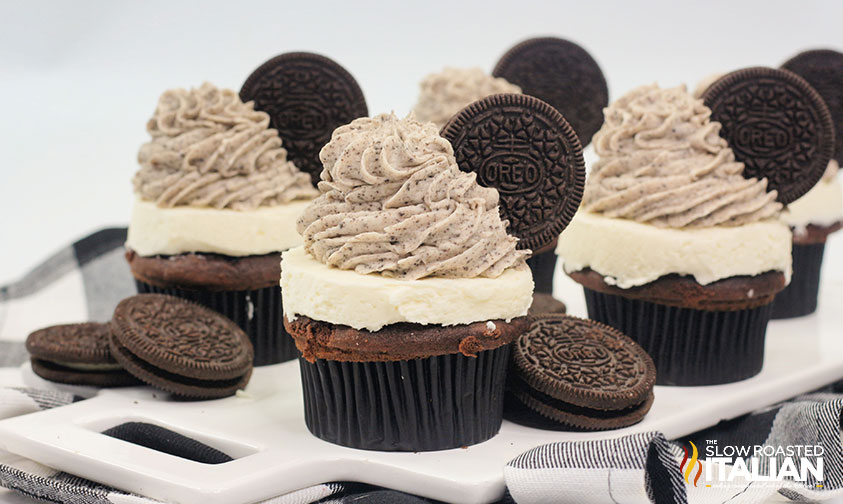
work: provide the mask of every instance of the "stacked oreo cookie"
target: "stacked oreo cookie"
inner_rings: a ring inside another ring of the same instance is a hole
[[[253,350],[248,336],[231,320],[211,310],[194,303],[170,296],[158,294],[142,294],[125,299],[118,304],[110,324],[90,323],[53,326],[36,331],[27,338],[26,346],[30,353],[33,372],[45,379],[61,383],[102,387],[118,387],[145,383],[183,398],[208,399],[228,396],[245,387],[252,373]]]
[[[39,376],[48,380],[62,383],[103,387],[116,387],[140,384],[138,380],[124,370],[112,356],[109,346],[110,332],[109,324],[89,322],[77,324],[66,324],[48,327],[38,330],[29,335],[26,341],[26,347],[30,354],[32,370]]]
[[[513,357],[508,382],[507,418],[534,426],[561,429],[604,430],[629,426],[642,420],[653,404],[656,370],[652,359],[640,346],[616,329],[594,321],[558,314],[545,314],[534,317],[528,331],[519,338],[513,349]]]

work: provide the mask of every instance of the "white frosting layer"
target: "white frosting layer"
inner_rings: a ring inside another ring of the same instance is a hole
[[[311,201],[299,200],[279,205],[248,210],[219,209],[186,207],[160,208],[154,203],[136,198],[128,231],[127,246],[142,256],[163,255],[172,255],[193,252],[216,253],[232,256],[259,255],[282,251],[302,244],[302,239],[295,229],[296,220]]]
[[[811,224],[822,226],[829,226],[843,219],[843,191],[837,177],[835,176],[828,179],[823,179],[804,195],[788,205],[781,215],[781,219],[793,228],[799,229]]]
[[[124,368],[119,364],[91,364],[68,362],[56,362],[58,365],[75,370],[86,371],[116,371]]]
[[[766,220],[733,227],[680,228],[661,228],[624,219],[606,217],[580,210],[560,236],[556,252],[563,260],[566,271],[576,271],[589,268],[605,276],[606,283],[625,288],[646,284],[669,274],[691,275],[698,283],[705,285],[721,279],[743,275],[755,275],[769,271],[782,271],[789,283],[791,272],[791,234],[788,226],[778,220]]]
[[[300,315],[329,323],[376,331],[389,324],[407,322],[448,326],[497,319],[509,320],[526,314],[532,301],[533,283],[529,268],[510,268],[496,278],[451,278],[429,277],[416,280],[401,280],[376,274],[364,274],[329,267],[307,254],[301,246],[282,253],[281,287],[284,293],[283,306],[285,316],[291,320]]]

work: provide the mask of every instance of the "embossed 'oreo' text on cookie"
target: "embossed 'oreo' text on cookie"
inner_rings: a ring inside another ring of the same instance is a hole
[[[747,156],[756,154],[770,158],[774,158],[780,155],[793,144],[793,139],[789,131],[774,119],[758,118],[738,126],[734,135],[735,143],[733,149],[740,151]]]
[[[271,59],[254,71],[242,86],[240,96],[244,102],[253,100],[257,109],[270,114],[270,126],[277,129],[290,159],[300,169],[310,174],[314,185],[319,181],[322,168],[318,153],[329,140],[334,129],[355,119],[369,114],[362,91],[353,77],[343,67],[326,57],[312,53],[296,52],[286,53]]]
[[[316,103],[301,103],[279,112],[275,117],[276,128],[280,131],[284,131],[288,137],[309,138],[313,138],[319,136],[326,127],[328,120],[323,110],[318,107]]]
[[[513,345],[512,363],[508,380],[509,394],[527,409],[562,424],[588,430],[610,429],[628,426],[640,421],[652,406],[656,371],[653,361],[641,347],[616,329],[594,321],[560,314],[544,314],[533,318],[530,328]]]
[[[609,393],[638,388],[652,378],[649,368],[651,362],[643,357],[643,350],[617,331],[598,326],[595,322],[568,316],[543,316],[535,319],[528,333],[516,342],[528,366],[534,368],[542,380],[554,380],[556,387],[588,390],[594,393],[602,392]],[[589,380],[583,380],[582,376],[587,376]]]
[[[572,128],[556,109],[539,99],[525,95],[506,94],[490,96],[469,105],[453,117],[443,128],[441,134],[452,143],[456,160],[461,170],[476,173],[479,184],[499,190],[501,216],[509,220],[511,233],[519,238],[518,248],[530,248],[535,254],[549,247],[571,220],[578,207],[582,196],[585,174],[581,145]]]
[[[527,154],[520,152],[506,152],[487,158],[478,173],[478,177],[482,185],[496,187],[501,193],[515,194],[534,190],[540,183],[543,177],[542,165]]]
[[[710,86],[703,95],[704,102],[712,110],[711,119],[722,124],[720,134],[734,151],[736,159],[744,163],[744,175],[748,178],[767,178],[769,190],[777,190],[779,202],[790,203],[806,193],[822,176],[833,153],[834,129],[828,108],[820,96],[804,79],[789,71],[759,67],[736,71],[726,75]]]
[[[572,343],[565,347],[559,347],[554,350],[555,357],[562,362],[579,366],[592,367],[600,367],[606,365],[613,358],[605,347],[595,345],[581,342],[582,343]]]

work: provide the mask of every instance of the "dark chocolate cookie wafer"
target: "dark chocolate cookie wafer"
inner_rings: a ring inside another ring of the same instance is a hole
[[[266,112],[271,116],[270,126],[278,130],[289,159],[301,170],[310,174],[315,185],[319,182],[322,168],[318,153],[329,140],[334,129],[357,118],[367,116],[368,110],[362,91],[351,74],[333,60],[317,54],[302,52],[292,52],[277,56],[264,63],[251,74],[241,88],[240,97],[244,102],[254,100],[256,109]]]
[[[138,380],[124,370],[112,356],[109,350],[109,328],[107,324],[90,322],[88,323],[59,325],[40,329],[29,335],[26,341],[26,347],[32,357],[31,364],[33,371],[39,376],[48,380],[61,383],[102,387],[114,387],[140,384]]]
[[[519,238],[518,249],[530,248],[535,255],[550,247],[570,221],[577,210],[583,193],[585,171],[581,145],[574,131],[562,115],[555,108],[534,97],[512,94],[491,95],[469,105],[453,117],[443,128],[441,134],[451,142],[457,162],[461,170],[476,173],[478,182],[482,185],[496,188],[500,194],[500,208],[502,217],[509,220],[511,234]]]
[[[834,129],[830,113],[821,96],[803,79],[790,71],[760,67],[755,67],[729,73],[710,86],[703,94],[703,100],[712,111],[711,119],[722,124],[720,134],[734,151],[736,159],[745,164],[744,175],[748,178],[767,178],[769,190],[778,190],[778,201],[786,204],[797,199],[809,190],[821,179],[834,150]]]
[[[248,336],[231,320],[205,307],[176,297],[157,294],[142,294],[122,300],[115,310],[111,328],[110,349],[115,358],[129,372],[149,384],[180,396],[195,398],[215,398],[230,395],[247,384],[251,375],[253,352]]]
[[[599,130],[603,122],[603,108],[607,106],[609,99],[607,83],[599,66],[590,54],[577,44],[560,38],[546,37],[529,39],[518,44],[503,55],[492,72],[495,77],[501,77],[521,87],[524,93],[539,98],[558,109],[571,124],[583,145],[588,145],[594,133]]]
[[[803,52],[795,56],[783,64],[782,67],[799,75],[807,81],[821,96],[828,107],[834,123],[836,133],[834,158],[843,165],[843,53],[828,49],[818,49]]]
[[[514,398],[532,410],[555,421],[581,429],[594,430],[619,428],[634,424],[642,419],[652,404],[656,372],[653,361],[640,346],[614,328],[589,320],[559,314],[546,314],[534,317],[531,327],[514,345],[509,387]]]

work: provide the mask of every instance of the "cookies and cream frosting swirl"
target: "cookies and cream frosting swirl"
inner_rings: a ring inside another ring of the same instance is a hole
[[[744,165],[736,160],[725,140],[719,136],[720,123],[710,120],[711,111],[701,100],[693,98],[683,86],[667,89],[649,85],[634,89],[604,110],[605,122],[592,141],[599,158],[588,176],[582,205],[586,211],[668,228],[696,228],[718,226],[738,226],[778,216],[782,205],[776,201],[777,191],[767,191],[767,179],[743,178]]]
[[[502,78],[492,77],[479,68],[462,69],[447,67],[440,72],[428,75],[420,84],[420,94],[414,111],[418,120],[432,122],[441,128],[453,115],[472,102],[494,94],[507,93],[522,94],[520,87]]]
[[[303,173],[289,160],[276,129],[269,129],[269,114],[254,110],[253,102],[243,103],[235,92],[205,83],[198,88],[169,90],[161,95],[154,115],[146,125],[152,139],[140,148],[137,158],[141,166],[133,181],[135,192],[143,199],[164,208],[188,206],[222,209],[247,210],[277,205],[297,199],[314,197],[318,194],[311,184],[309,175]]]
[[[495,189],[482,187],[476,181],[476,174],[459,171],[450,143],[439,135],[434,124],[417,122],[412,116],[402,120],[390,113],[370,118],[361,118],[335,130],[329,143],[322,148],[320,158],[324,166],[319,187],[322,194],[308,207],[299,219],[297,228],[303,237],[305,250],[319,261],[329,266],[361,273],[379,273],[387,277],[411,280],[427,277],[497,277],[509,268],[526,267],[525,259],[530,251],[516,250],[517,238],[507,234],[508,221],[501,220],[498,204],[499,196]]]

